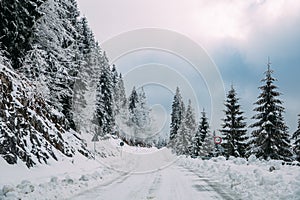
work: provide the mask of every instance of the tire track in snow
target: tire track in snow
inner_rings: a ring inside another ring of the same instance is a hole
[[[107,200],[150,200],[197,200],[201,199],[208,200],[229,200],[236,199],[225,191],[221,189],[221,185],[218,183],[203,177],[192,170],[181,166],[173,165],[171,166],[154,172],[141,174],[133,173],[129,173],[122,177],[114,181],[112,181],[104,185],[100,185],[79,195],[77,195],[69,199],[76,200],[74,199],[84,200],[88,199]]]
[[[196,188],[200,191],[202,190],[209,191],[210,187],[211,188],[213,192],[214,191],[218,193],[224,200],[237,200],[241,199],[235,196],[234,196],[227,191],[225,191],[219,183],[218,181],[213,181],[200,175],[195,171],[191,169],[187,168],[184,168],[195,175],[203,182],[207,183],[207,184],[209,187],[201,185],[195,185]]]

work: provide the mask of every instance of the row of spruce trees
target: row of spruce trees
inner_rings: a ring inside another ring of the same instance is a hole
[[[300,118],[297,131],[291,136],[285,123],[283,115],[284,111],[283,102],[279,99],[280,93],[277,91],[278,87],[273,83],[277,80],[273,76],[273,71],[270,67],[270,63],[268,63],[264,78],[262,79],[263,85],[259,87],[261,92],[255,104],[254,110],[256,113],[252,118],[255,122],[249,126],[253,131],[248,135],[247,125],[245,121],[244,113],[241,109],[237,93],[232,85],[227,95],[225,102],[225,108],[224,112],[225,116],[222,120],[221,130],[223,142],[222,143],[222,148],[218,148],[218,145],[213,145],[213,137],[215,136],[210,134],[208,120],[205,111],[203,110],[198,127],[196,127],[195,116],[190,99],[186,110],[178,87],[172,105],[169,145],[178,155],[189,155],[194,157],[212,155],[220,155],[246,158],[253,155],[260,159],[273,159],[289,161],[294,160],[300,161]]]

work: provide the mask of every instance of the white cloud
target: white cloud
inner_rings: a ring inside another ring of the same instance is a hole
[[[257,60],[257,49],[261,52],[269,51],[270,42],[277,39],[282,40],[284,39],[283,35],[290,31],[297,28],[300,17],[300,1],[290,0],[272,0],[265,1],[251,0],[247,1],[233,0],[227,0],[221,1],[215,0],[207,1],[191,0],[187,1],[175,0],[166,0],[162,1],[154,0],[150,1],[130,0],[125,1],[113,0],[108,1],[100,0],[79,0],[79,4],[83,14],[87,16],[99,41],[101,42],[113,36],[126,31],[146,27],[157,27],[177,31],[190,37],[194,40],[203,45],[211,52],[219,46],[220,42],[230,39],[246,54],[248,61]],[[298,27],[297,32],[300,32]]]

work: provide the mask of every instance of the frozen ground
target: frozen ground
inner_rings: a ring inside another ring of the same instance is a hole
[[[249,161],[234,158],[229,160],[220,157],[202,161],[183,157],[175,157],[168,149],[142,148],[123,146],[122,150],[118,145],[120,141],[111,139],[96,145],[98,153],[95,160],[89,160],[80,156],[69,160],[65,159],[58,162],[52,162],[48,165],[41,165],[29,170],[21,164],[13,166],[7,164],[0,158],[0,199],[103,199],[108,200],[121,199],[169,199],[173,200],[180,199],[185,199],[189,200],[198,199],[285,199],[293,200],[300,199],[300,166],[282,166],[280,161],[261,162],[252,157]],[[270,168],[276,169],[270,173]]]

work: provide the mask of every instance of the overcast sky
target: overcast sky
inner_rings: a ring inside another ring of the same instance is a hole
[[[286,110],[286,120],[291,132],[295,131],[297,124],[297,116],[300,112],[300,24],[300,1],[292,0],[250,0],[246,1],[236,0],[191,0],[187,1],[177,0],[108,0],[77,0],[82,14],[86,16],[100,45],[115,36],[128,31],[151,27],[170,30],[186,36],[204,48],[219,70],[227,93],[231,83],[236,87],[241,104],[249,123],[252,123],[250,119],[253,115],[253,104],[259,94],[258,88],[266,67],[268,56],[270,56],[275,78],[279,79],[275,84],[279,87]],[[187,79],[191,87],[204,88],[196,101],[196,110],[205,107],[207,111],[211,111],[211,102],[209,95],[212,91],[208,91],[204,78],[195,77],[192,71],[186,70],[189,65],[175,56],[171,57],[166,53],[148,50],[143,52],[134,52],[114,61],[121,72],[125,74],[139,66],[143,66],[152,63],[159,63],[170,67]],[[175,88],[167,88],[165,91],[157,85],[147,92],[156,95],[172,101],[172,92]],[[164,105],[168,109],[167,101],[151,99],[151,103]],[[156,87],[156,94],[152,91]]]

